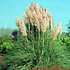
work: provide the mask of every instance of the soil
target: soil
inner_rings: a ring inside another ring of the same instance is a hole
[[[42,66],[38,68],[37,67],[32,69],[33,70],[70,70],[70,69],[66,69],[55,66],[54,66],[50,68],[44,67],[46,66]]]
[[[0,66],[2,66],[2,60],[4,56],[4,54],[0,54]]]

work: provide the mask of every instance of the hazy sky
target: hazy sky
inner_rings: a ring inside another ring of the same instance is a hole
[[[32,2],[36,2],[41,6],[45,8],[50,12],[51,12],[54,20],[54,24],[56,27],[58,23],[61,22],[62,22],[63,31],[66,31],[66,26],[64,25],[68,24],[68,20],[70,20],[70,0],[0,0],[0,29],[1,27],[5,27],[8,28],[6,27],[12,28],[16,28],[15,21],[16,16],[20,17],[18,18],[23,18],[23,14],[25,13],[27,8]]]

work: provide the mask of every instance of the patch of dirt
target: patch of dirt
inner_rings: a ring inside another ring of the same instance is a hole
[[[4,56],[4,54],[0,54],[0,66],[2,66],[2,60]]]
[[[58,67],[59,66],[54,66],[50,68],[48,68],[45,66],[42,66],[34,68],[31,70],[70,70],[70,69],[66,69]]]

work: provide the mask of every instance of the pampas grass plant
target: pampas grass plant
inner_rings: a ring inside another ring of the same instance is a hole
[[[21,33],[20,35],[22,36],[20,38],[19,41],[18,45],[20,45],[13,48],[13,49],[8,52],[3,61],[4,67],[5,68],[7,68],[7,70],[32,70],[32,68],[41,66],[52,67],[54,65],[59,65],[63,67],[65,67],[62,64],[62,60],[67,59],[63,57],[65,57],[65,55],[64,46],[62,46],[60,42],[57,38],[57,35],[62,33],[62,28],[61,24],[57,24],[59,25],[55,28],[54,29],[54,24],[52,16],[45,8],[38,6],[38,4],[36,3],[32,3],[29,7],[24,15],[24,22],[20,19],[16,18],[16,24],[18,27]]]

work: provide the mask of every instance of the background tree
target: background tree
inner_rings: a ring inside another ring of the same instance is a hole
[[[10,28],[1,28],[0,31],[0,36],[10,36],[12,32],[12,29]]]
[[[10,28],[1,28],[0,31],[0,53],[6,53],[8,49],[9,49],[13,46],[12,41],[12,29]]]
[[[67,36],[69,36],[70,38],[70,19],[69,22],[66,26],[67,26]]]

